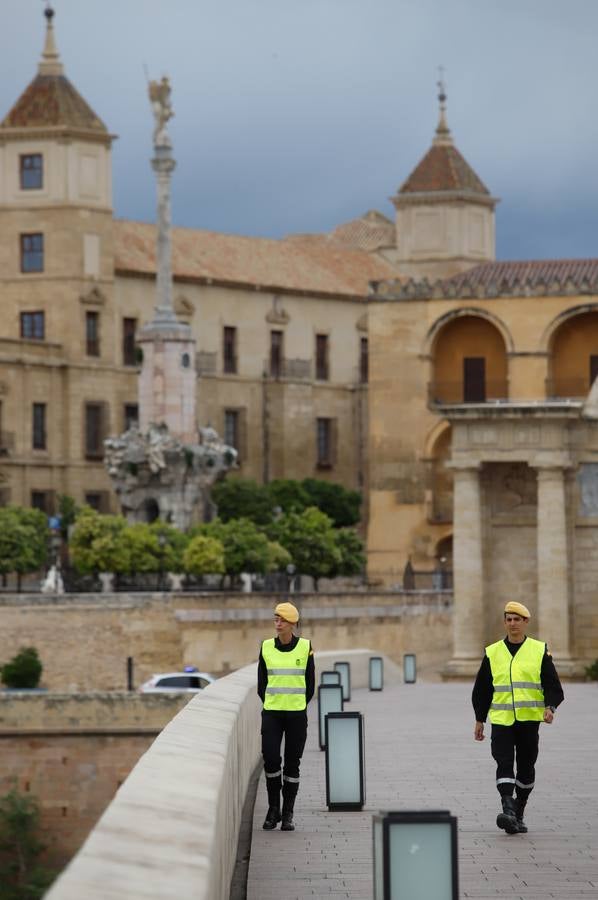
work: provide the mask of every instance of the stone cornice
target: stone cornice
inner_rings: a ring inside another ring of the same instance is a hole
[[[0,145],[6,142],[15,141],[35,141],[43,139],[61,142],[67,142],[71,140],[81,140],[110,146],[113,140],[117,139],[118,135],[105,132],[100,132],[90,129],[61,126],[25,126],[17,127],[1,126],[0,131]]]
[[[472,191],[454,190],[453,191],[415,192],[395,195],[389,198],[397,210],[407,206],[430,205],[445,205],[451,203],[466,203],[484,206],[493,209],[500,200],[492,196],[480,194]]]
[[[369,301],[396,301],[450,299],[494,299],[500,297],[524,297],[598,295],[598,279],[590,281],[586,278],[576,279],[570,276],[563,280],[555,279],[548,281],[539,279],[532,282],[519,280],[490,282],[486,285],[472,279],[468,280],[466,275],[461,277],[458,285],[453,279],[431,282],[426,279],[419,281],[411,279],[404,281],[398,279],[370,282]]]

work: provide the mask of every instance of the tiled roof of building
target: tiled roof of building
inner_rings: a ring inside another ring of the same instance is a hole
[[[475,298],[491,298],[501,296],[562,296],[566,294],[598,294],[598,258],[592,259],[565,259],[522,261],[497,261],[482,264],[452,277],[432,283],[425,279],[404,281],[394,280],[384,281],[374,285],[374,295],[380,299]]]
[[[433,145],[399,189],[398,194],[445,192],[464,192],[489,196],[489,191],[455,146],[447,143]]]
[[[499,285],[505,289],[523,285],[534,288],[539,285],[548,285],[557,282],[563,285],[569,281],[579,286],[585,281],[592,284],[598,282],[598,259],[551,259],[547,260],[519,261],[498,261],[482,264],[447,280],[447,284],[453,285],[457,290],[465,285],[472,287],[478,285],[482,286]]]
[[[391,264],[362,250],[348,249],[322,237],[309,236],[279,240],[231,235],[196,229],[174,228],[172,234],[172,270],[175,278],[310,294],[359,297],[368,295],[370,281],[397,277],[397,271]],[[116,270],[121,273],[153,275],[156,270],[155,254],[156,238],[156,225],[126,220],[115,220]]]
[[[376,210],[370,210],[362,216],[337,226],[330,234],[330,239],[347,247],[352,247],[371,252],[379,249],[395,246],[396,240],[395,225],[391,220]]]
[[[67,129],[84,130],[107,134],[107,128],[64,75],[48,75],[38,74],[26,89],[0,124],[0,128],[33,128],[62,126]]]

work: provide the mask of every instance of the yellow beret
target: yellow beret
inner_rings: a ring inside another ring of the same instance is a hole
[[[531,615],[527,607],[520,603],[515,601],[509,601],[505,606],[504,613],[513,613],[525,618],[531,618]]]
[[[293,624],[297,623],[299,619],[299,613],[296,607],[291,602],[281,602],[275,608],[275,614],[287,621]]]

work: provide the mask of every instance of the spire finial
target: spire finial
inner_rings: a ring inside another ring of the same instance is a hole
[[[437,84],[438,90],[439,112],[439,119],[434,140],[434,144],[452,144],[452,137],[446,119],[446,103],[447,97],[444,76],[444,66],[438,66],[438,79]]]
[[[46,0],[46,7],[44,10],[44,15],[46,19],[46,33],[44,47],[41,60],[38,67],[38,71],[40,75],[59,75],[63,74],[63,68],[55,42],[54,35],[53,20],[55,12],[51,5],[50,0]]]

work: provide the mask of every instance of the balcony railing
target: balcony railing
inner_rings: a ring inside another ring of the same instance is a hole
[[[278,360],[270,359],[265,360],[263,370],[267,377],[275,379],[283,378],[294,380],[310,380],[312,376],[312,365],[311,360],[296,358],[294,359],[282,358]]]
[[[546,379],[546,399],[585,399],[591,388],[589,378],[579,377],[571,377],[569,378],[552,378]]]
[[[485,384],[467,389],[462,380],[456,381],[439,381],[431,382],[428,386],[428,403],[432,406],[440,406],[450,404],[459,404],[470,403],[475,404],[508,400],[508,383],[506,379],[486,379]]]

